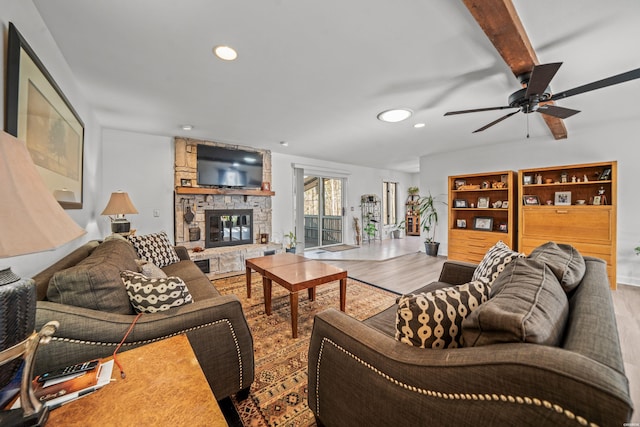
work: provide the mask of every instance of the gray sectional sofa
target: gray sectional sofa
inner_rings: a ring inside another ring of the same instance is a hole
[[[621,426],[631,418],[633,406],[624,369],[605,262],[594,258],[584,257],[584,272],[575,288],[566,293],[566,313],[557,316],[562,323],[558,344],[534,344],[526,337],[474,346],[441,349],[421,348],[396,340],[398,304],[364,321],[358,321],[339,311],[331,309],[316,315],[309,351],[309,404],[319,424],[327,426],[453,425],[491,426],[495,425],[560,426]],[[439,280],[413,292],[417,294],[472,281],[477,266],[448,260],[444,265]],[[468,316],[462,324],[472,328],[471,340],[476,341],[480,333],[483,340],[493,333],[491,323],[482,323],[488,318],[478,315],[471,321]],[[498,307],[497,319],[510,317],[509,306]],[[543,290],[532,293],[534,305],[543,297]],[[518,260],[513,269],[519,269],[518,264],[537,265],[535,261]],[[541,277],[554,273],[542,266]],[[530,312],[520,317],[526,322],[532,318]],[[493,336],[504,337],[504,330]]]
[[[36,330],[49,321],[55,320],[61,323],[51,342],[39,348],[34,372],[38,374],[51,369],[92,359],[111,356],[136,317],[136,313],[130,304],[119,274],[121,270],[135,270],[138,255],[129,243],[119,238],[102,242],[90,241],[34,277],[37,288]],[[208,381],[218,400],[242,391],[246,395],[254,377],[254,357],[252,337],[239,300],[234,296],[222,296],[189,257],[185,247],[175,247],[177,261],[161,268],[167,275],[180,277],[185,282],[194,302],[156,313],[143,313],[122,346],[123,351],[179,334],[186,334]]]

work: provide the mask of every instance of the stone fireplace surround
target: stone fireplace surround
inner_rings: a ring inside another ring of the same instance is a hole
[[[271,182],[271,151],[242,146],[236,146],[209,141],[175,137],[175,153],[174,182],[176,190],[174,207],[175,229],[175,245],[182,245],[190,249],[197,247],[205,248],[205,210],[251,209],[253,213],[253,242],[258,244],[261,233],[267,233],[271,236],[272,219],[271,192],[263,192],[252,190],[220,189],[201,187],[197,186],[197,144],[243,148],[241,149],[260,152],[263,156],[263,182]],[[193,227],[198,227],[200,239],[191,241],[189,231]],[[189,223],[184,219],[188,207],[194,215],[193,220]],[[183,186],[183,180],[187,180],[190,186]],[[188,194],[192,192],[198,194]]]

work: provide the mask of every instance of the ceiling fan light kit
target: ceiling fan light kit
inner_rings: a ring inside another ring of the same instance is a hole
[[[531,72],[517,77],[525,87],[511,94],[508,99],[508,105],[504,106],[472,109],[446,112],[444,116],[476,112],[517,108],[518,110],[507,114],[476,130],[472,133],[481,132],[521,111],[526,114],[536,112],[562,119],[570,117],[581,111],[555,105],[551,102],[561,99],[613,85],[640,78],[640,68],[554,94],[552,94],[549,84],[562,64],[562,62],[537,65],[534,65]]]

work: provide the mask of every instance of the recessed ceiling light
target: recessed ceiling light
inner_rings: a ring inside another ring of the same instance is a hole
[[[181,126],[182,130],[189,131],[193,129],[193,126],[188,124],[186,124]]]
[[[284,141],[280,141],[280,145],[286,147],[288,147],[289,143],[288,145],[288,142]]]
[[[223,45],[214,47],[213,51],[216,56],[222,60],[231,61],[236,59],[238,55],[236,51],[232,48],[228,46],[221,46]]]
[[[421,128],[425,127],[425,123],[417,123],[413,125],[415,129],[416,128]]]
[[[408,109],[394,109],[388,110],[382,112],[378,114],[377,118],[382,121],[394,123],[399,122],[405,120],[411,116],[413,112]]]

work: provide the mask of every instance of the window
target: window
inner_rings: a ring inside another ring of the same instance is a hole
[[[395,225],[397,222],[397,186],[398,184],[394,182],[388,182],[384,181],[383,184],[383,196],[382,200],[383,216],[383,225]]]

